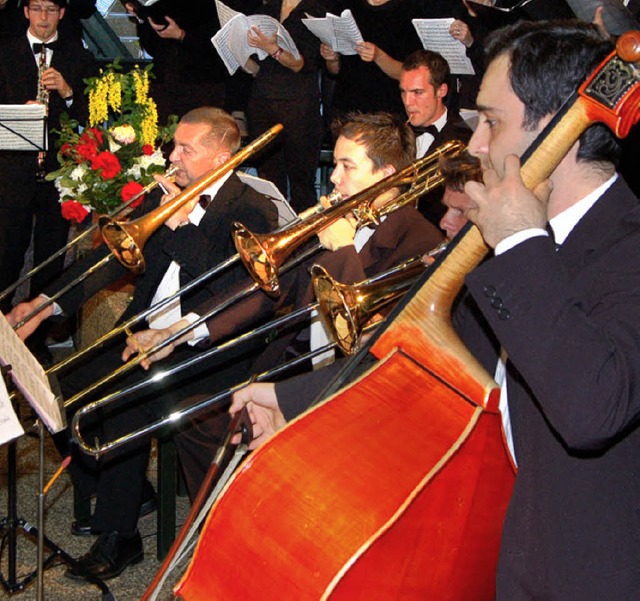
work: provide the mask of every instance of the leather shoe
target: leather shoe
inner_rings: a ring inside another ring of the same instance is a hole
[[[71,525],[71,534],[75,536],[90,536],[92,533],[90,520],[83,520],[79,519],[73,521]]]
[[[118,576],[130,565],[137,564],[143,560],[143,550],[141,537],[137,529],[134,535],[128,536],[115,532],[104,533],[99,536],[88,552],[77,560],[77,565],[66,572],[64,576],[76,580],[84,580],[87,574],[92,575],[102,580],[107,580]]]

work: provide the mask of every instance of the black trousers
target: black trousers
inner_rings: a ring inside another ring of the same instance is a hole
[[[62,218],[57,191],[52,183],[44,182],[25,189],[19,205],[5,203],[0,193],[0,273],[0,291],[4,290],[18,279],[24,263],[24,257],[30,243],[32,232],[34,243],[33,255],[34,265],[38,265],[66,244],[69,230],[69,222]],[[44,268],[32,278],[30,285],[30,297],[35,296],[62,271],[64,258],[60,257]],[[0,309],[4,314],[11,309],[11,296],[2,301]]]

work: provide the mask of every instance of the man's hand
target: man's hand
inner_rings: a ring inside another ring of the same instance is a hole
[[[8,323],[12,326],[16,325],[40,306],[46,302],[46,297],[39,296],[29,301],[20,303],[14,307],[6,316]],[[54,310],[52,305],[50,305],[35,315],[26,323],[16,331],[21,340],[27,339],[45,319],[52,315]]]
[[[485,169],[483,177],[485,183],[471,182],[465,183],[465,191],[472,201],[465,211],[465,216],[478,226],[486,243],[493,248],[504,239],[520,231],[533,228],[545,228],[547,221],[547,206],[552,183],[548,180],[537,186],[533,192],[529,191],[524,184],[520,172],[520,162],[518,156],[510,155],[505,158],[505,176],[501,179],[494,169]]]
[[[137,332],[126,338],[126,345],[121,356],[124,362],[128,361],[133,355],[147,352],[152,348],[160,344],[175,334],[189,325],[188,320],[183,319],[164,329],[148,329]],[[141,367],[146,370],[150,369],[151,364],[167,357],[173,352],[178,345],[192,338],[194,333],[188,332],[184,336],[169,344],[161,350],[146,358],[140,362]]]
[[[285,425],[286,421],[278,405],[274,383],[253,383],[233,394],[229,412],[233,414],[241,410],[246,406],[250,417],[253,429],[253,439],[248,447],[253,451]],[[241,436],[237,433],[232,440],[232,444],[238,444]]]
[[[329,226],[321,230],[318,234],[320,242],[324,248],[331,251],[335,251],[343,247],[353,245],[356,230],[355,225],[355,220],[347,218],[340,218]]]
[[[173,231],[180,226],[189,222],[189,215],[199,200],[197,196],[195,198],[183,205],[180,209],[176,211],[165,221],[165,225]],[[176,184],[162,174],[154,174],[154,179],[161,184],[166,193],[161,198],[160,204],[163,205],[169,202],[182,191]]]
[[[375,62],[376,59],[379,52],[379,48],[373,43],[369,42],[360,42],[356,44],[355,49],[357,53],[364,62]]]
[[[61,98],[66,98],[72,95],[73,91],[60,72],[54,68],[50,67],[43,72],[41,79],[43,85],[47,91],[57,91]]]

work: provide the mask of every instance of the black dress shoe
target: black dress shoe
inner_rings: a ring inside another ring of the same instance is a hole
[[[77,566],[68,570],[65,574],[69,579],[80,580],[85,579],[86,574],[90,574],[102,580],[107,580],[118,576],[130,565],[137,564],[143,560],[143,550],[141,536],[137,530],[133,536],[125,536],[117,532],[103,533],[98,538],[87,553],[78,559]]]
[[[75,536],[89,536],[92,534],[91,527],[90,519],[86,520],[79,519],[73,521],[71,525],[71,534]]]
[[[157,510],[157,495],[155,490],[150,481],[146,479],[143,486],[142,499],[143,501],[139,511],[139,518],[143,517]]]

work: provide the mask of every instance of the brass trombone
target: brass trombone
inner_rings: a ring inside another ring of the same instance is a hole
[[[327,209],[312,215],[303,221],[272,234],[265,234],[262,238],[278,239],[278,264],[270,264],[273,268],[271,272],[276,281],[283,261],[297,246],[328,225],[350,211],[357,212],[360,226],[379,219],[385,215],[415,201],[418,196],[441,184],[443,180],[438,168],[438,159],[443,156],[453,156],[464,150],[464,145],[457,140],[446,144],[400,172],[391,175],[350,198]],[[126,374],[143,361],[166,347],[231,305],[257,290],[263,282],[259,275],[245,263],[257,283],[240,291],[187,326],[148,350],[139,354],[125,364],[65,401],[64,405],[67,409],[77,404],[88,395]],[[372,202],[384,191],[402,184],[411,184],[410,188],[379,210],[371,209]],[[242,257],[242,251],[226,260],[226,264],[230,264]],[[194,285],[208,275],[208,271],[189,285]],[[321,246],[317,245],[306,252],[310,254],[319,250]],[[123,332],[130,323],[118,327],[118,333]],[[157,306],[144,312],[146,316],[159,307]],[[290,266],[303,259],[299,257]],[[251,236],[256,236],[245,230]],[[138,321],[138,315],[134,319]]]
[[[70,289],[81,282],[98,269],[107,264],[114,256],[126,267],[136,274],[142,273],[145,268],[142,250],[149,237],[174,213],[197,196],[214,182],[235,168],[252,155],[272,141],[284,129],[279,123],[268,130],[224,163],[203,176],[192,185],[177,195],[170,201],[162,205],[140,218],[130,222],[120,222],[108,217],[100,217],[99,224],[101,233],[112,254],[105,257],[95,265],[48,299],[13,328],[16,330],[45,308],[52,304]]]
[[[217,403],[251,382],[272,378],[290,368],[340,345],[340,340],[335,340],[329,344],[298,357],[258,376],[198,402],[185,409],[177,411],[135,431],[128,433],[113,441],[107,441],[92,447],[84,440],[81,431],[81,420],[101,408],[143,389],[149,384],[157,382],[222,353],[250,340],[263,336],[271,330],[295,323],[309,317],[315,309],[323,310],[323,301],[308,305],[253,329],[215,347],[210,348],[199,355],[172,366],[166,370],[143,379],[123,389],[110,394],[87,405],[76,412],[72,419],[71,426],[73,436],[82,451],[97,458],[112,450],[155,431],[166,425],[177,423],[184,418]],[[402,263],[372,278],[353,286],[346,286],[332,281],[334,285],[340,287],[342,293],[348,295],[347,289],[360,290],[369,290],[366,300],[357,299],[347,310],[357,314],[357,319],[350,320],[354,323],[354,337],[359,340],[365,329],[376,327],[382,322],[366,325],[370,318],[383,306],[395,300],[409,288],[426,267],[421,256]],[[384,290],[387,285],[393,286],[393,290],[391,294]],[[324,269],[318,268],[328,277]]]
[[[367,221],[376,223],[385,215],[413,201],[430,189],[442,183],[443,179],[436,161],[443,156],[455,156],[466,148],[462,142],[456,140],[445,143],[433,152],[402,170],[383,179],[376,184],[317,214],[297,225],[282,232],[260,235],[252,233],[240,223],[235,223],[233,232],[234,242],[241,258],[254,280],[258,282],[263,290],[272,295],[279,294],[278,269],[289,255],[299,246],[319,231],[350,212],[354,213],[359,223]],[[403,194],[380,209],[375,209],[372,204],[381,193],[394,187],[408,184],[410,188]]]

